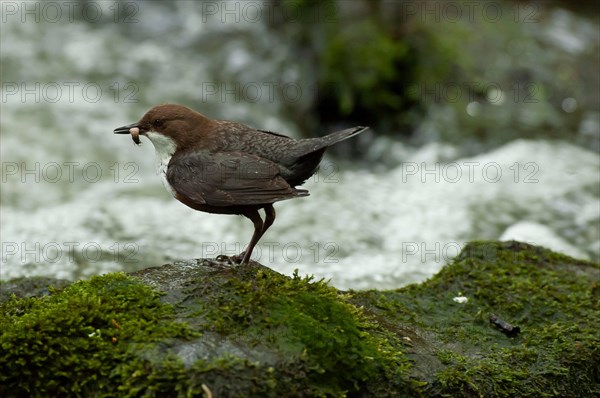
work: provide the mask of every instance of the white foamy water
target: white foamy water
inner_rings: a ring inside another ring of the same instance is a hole
[[[175,8],[139,5],[137,23],[127,28],[118,23],[93,24],[65,19],[50,24],[10,17],[2,26],[3,99],[0,126],[2,135],[1,252],[0,278],[40,275],[72,279],[120,270],[131,271],[176,260],[239,253],[250,239],[253,223],[241,217],[198,213],[173,200],[155,174],[154,151],[147,139],[137,148],[127,136],[111,134],[114,128],[136,121],[151,104],[179,100],[213,117],[235,120],[293,135],[296,129],[280,112],[280,102],[265,97],[256,102],[208,96],[201,83],[213,84],[228,76],[243,81],[271,81],[282,74],[300,82],[304,76],[275,35],[256,23],[221,24],[216,19],[205,20],[191,12],[192,2],[178,2]],[[600,250],[599,163],[597,154],[562,141],[518,140],[474,157],[459,157],[459,148],[433,143],[418,149],[397,143],[385,154],[393,160],[372,158],[376,172],[354,168],[352,164],[327,160],[320,173],[305,184],[312,196],[275,204],[279,216],[255,253],[254,259],[288,275],[297,267],[301,273],[329,279],[339,288],[392,288],[423,280],[435,273],[471,239],[518,239],[544,245],[580,257],[597,259]],[[228,37],[217,49],[205,38]]]

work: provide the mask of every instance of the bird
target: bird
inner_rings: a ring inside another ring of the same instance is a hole
[[[253,222],[254,231],[246,250],[237,256],[233,256],[233,262],[245,265],[249,264],[254,247],[276,219],[276,213],[273,204],[279,201],[308,196],[308,190],[297,188],[316,172],[325,151],[329,146],[357,135],[369,128],[361,125],[316,138],[295,139],[272,131],[257,129],[232,121],[214,120],[185,106],[176,104],[160,104],[148,110],[138,122],[114,129],[114,134],[129,134],[136,145],[141,145],[140,136],[146,137],[155,147],[157,173],[161,178],[165,187],[178,201],[195,210],[208,213],[241,215]],[[258,210],[264,210],[264,220]]]

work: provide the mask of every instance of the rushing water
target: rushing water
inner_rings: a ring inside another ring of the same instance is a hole
[[[137,269],[182,259],[240,253],[252,234],[252,224],[242,217],[213,215],[195,212],[170,198],[154,172],[154,150],[148,141],[136,148],[128,137],[111,134],[114,128],[137,120],[149,106],[163,102],[182,102],[212,117],[230,119],[292,135],[297,133],[293,124],[282,115],[281,104],[287,99],[279,86],[301,81],[305,72],[293,62],[287,46],[262,23],[246,20],[223,24],[218,18],[205,18],[194,2],[178,2],[174,8],[160,3],[128,3],[132,8],[117,8],[113,2],[87,2],[72,10],[58,2],[55,10],[40,3],[4,2],[2,20],[2,100],[1,127],[2,185],[1,200],[2,278],[37,275],[74,279],[112,271]],[[365,169],[347,162],[326,159],[320,173],[307,182],[311,197],[277,203],[278,220],[264,237],[253,258],[279,271],[291,274],[296,267],[300,272],[328,278],[339,288],[392,288],[430,277],[471,239],[517,239],[544,245],[578,257],[599,260],[599,161],[596,153],[564,141],[518,139],[475,156],[464,157],[458,147],[432,142],[417,149],[380,137],[371,144],[372,167]],[[254,101],[245,100],[232,92],[222,76],[253,82]],[[445,127],[428,123],[428,131]],[[588,127],[596,134],[597,122]]]

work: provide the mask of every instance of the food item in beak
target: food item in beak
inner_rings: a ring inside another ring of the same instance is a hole
[[[140,145],[141,143],[139,137],[139,135],[140,131],[138,127],[134,127],[129,130],[131,134],[132,138],[132,139],[136,145]]]

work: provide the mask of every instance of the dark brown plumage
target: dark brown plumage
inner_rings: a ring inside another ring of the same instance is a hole
[[[305,182],[317,169],[327,147],[358,134],[368,128],[357,127],[335,132],[323,137],[297,140],[280,134],[251,128],[242,124],[228,121],[212,120],[199,113],[180,105],[167,104],[157,106],[148,111],[139,122],[115,129],[116,134],[131,134],[134,141],[139,145],[139,135],[146,136],[154,145],[157,153],[158,169],[165,179],[166,185],[175,198],[191,208],[204,212],[220,214],[239,214],[248,218],[254,223],[254,233],[242,259],[242,264],[248,263],[254,247],[276,218],[273,202],[309,195],[308,191],[295,188]],[[266,212],[264,222],[259,213],[261,208]]]

